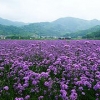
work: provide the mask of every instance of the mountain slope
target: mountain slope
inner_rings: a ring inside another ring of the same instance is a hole
[[[85,38],[94,39],[100,39],[100,25],[98,25],[92,28],[90,29],[92,30],[87,30],[87,32],[88,33],[84,34],[85,35],[81,37]]]
[[[100,25],[97,25],[93,27],[88,29],[75,32],[69,34],[69,36],[73,37],[71,38],[83,37],[87,35],[88,34],[90,34],[94,32],[100,31]],[[64,35],[67,36],[67,35],[68,34]]]
[[[0,35],[9,36],[22,36],[28,34],[26,32],[19,27],[14,26],[10,26],[0,25]]]
[[[0,18],[0,23],[1,25],[5,25],[10,26],[10,25],[17,26],[21,26],[26,25],[26,23],[20,22],[14,22],[6,19]]]
[[[12,24],[11,20],[10,22],[7,20],[6,19],[4,23],[4,19],[3,22],[1,21],[2,24],[6,23],[5,24],[7,25],[0,25],[0,27],[3,27],[1,28],[0,29],[0,35],[14,35],[31,36],[35,35],[42,36],[56,36],[58,37],[63,36],[67,36],[65,37],[69,36],[73,37],[84,36],[88,33],[90,32],[94,32],[95,29],[96,31],[99,30],[99,26],[97,29],[97,27],[95,28],[91,28],[97,25],[100,25],[100,21],[95,19],[93,20],[85,20],[77,18],[69,17],[64,17],[66,18],[61,18],[56,20],[52,22],[44,22],[36,23],[32,23],[28,25],[26,25],[19,27],[15,27],[13,22],[13,26],[8,26]]]
[[[92,26],[100,25],[100,21],[95,19],[93,20],[86,20],[77,18],[69,17],[64,17],[66,18],[61,18],[56,20],[56,21],[53,22],[53,24],[62,26],[64,29],[68,29],[70,33],[71,32],[75,32],[75,31],[88,29],[94,27]]]
[[[27,32],[31,32],[35,33],[39,35],[54,36],[61,36],[66,34],[67,33],[72,33],[77,31],[84,30],[91,28],[97,25],[100,25],[100,21],[98,20],[90,20],[90,21],[77,18],[67,17],[65,18],[61,18],[49,23],[50,22],[33,23],[29,25],[24,26],[23,29],[27,31]]]

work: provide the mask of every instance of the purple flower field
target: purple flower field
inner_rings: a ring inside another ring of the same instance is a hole
[[[100,100],[100,41],[98,40],[89,40],[91,41],[85,40],[54,40],[1,40],[0,43],[0,100]]]

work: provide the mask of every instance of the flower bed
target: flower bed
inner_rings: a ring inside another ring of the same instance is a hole
[[[34,41],[30,40],[4,40],[0,41],[0,100],[100,100],[100,41],[98,40],[93,41],[93,40],[89,41],[85,40],[67,40],[69,41],[63,40],[52,40],[54,41],[48,40],[38,40]]]

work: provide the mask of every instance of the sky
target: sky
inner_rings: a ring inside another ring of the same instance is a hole
[[[0,17],[6,19],[13,20],[11,21],[27,22],[25,23],[32,22],[48,22],[53,21],[59,18],[66,17],[74,17],[89,20],[96,19],[100,20],[100,0],[0,0]]]

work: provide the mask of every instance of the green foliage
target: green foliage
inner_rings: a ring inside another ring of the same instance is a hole
[[[90,29],[78,31],[74,33],[72,33],[69,35],[73,38],[78,38],[80,36],[83,38],[91,39],[95,39],[100,37],[100,25],[97,25],[97,26],[90,28]]]

